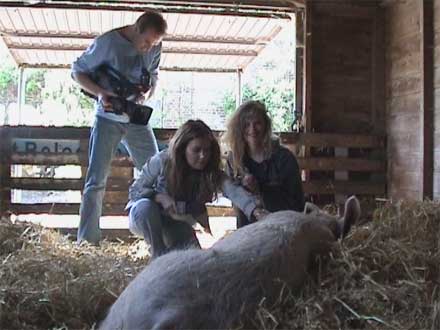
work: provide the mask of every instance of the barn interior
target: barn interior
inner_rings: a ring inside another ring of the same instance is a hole
[[[334,278],[330,270],[324,271],[324,278],[334,280],[333,286],[323,284],[324,289],[316,289],[316,282],[310,281],[298,301],[282,300],[293,310],[301,308],[296,318],[283,312],[283,308],[260,310],[258,327],[351,328],[398,328],[410,324],[415,328],[436,328],[440,326],[438,287],[438,199],[440,195],[440,37],[440,2],[433,0],[262,0],[132,1],[4,1],[0,2],[0,36],[20,70],[31,68],[67,68],[97,35],[116,26],[131,23],[144,9],[156,9],[165,15],[170,28],[165,38],[161,71],[233,73],[237,76],[236,99],[238,105],[242,99],[240,80],[244,70],[265,48],[289,20],[295,23],[295,109],[299,123],[290,130],[279,133],[282,143],[296,154],[302,172],[303,186],[308,200],[320,205],[341,205],[349,195],[357,195],[361,201],[364,227],[360,227],[330,262],[339,278]],[[83,188],[90,127],[23,126],[0,126],[0,213],[5,227],[12,216],[33,214],[76,215],[79,209],[79,202],[21,203],[12,198],[12,191],[79,191]],[[125,216],[128,187],[133,179],[132,162],[122,153],[114,159],[104,202],[104,216]],[[20,165],[45,166],[75,165],[81,167],[81,178],[26,177],[11,170]],[[76,141],[79,148],[71,153],[16,150],[13,141],[26,140]],[[210,217],[233,217],[232,207],[213,204],[208,209]],[[85,313],[87,321],[70,322],[68,328],[91,326],[98,316]],[[165,145],[175,130],[156,128],[155,135]],[[108,230],[105,234],[110,238],[127,238],[128,230]],[[15,236],[21,248],[30,236],[21,232]],[[120,292],[127,281],[125,277],[109,290]],[[14,261],[13,248],[3,254],[5,263]],[[346,278],[354,274],[365,276],[355,285]],[[400,305],[395,302],[412,296],[419,299]],[[52,325],[61,327],[63,322],[57,314]],[[117,294],[111,295],[103,300],[108,307]],[[129,271],[130,276],[140,270],[142,262]],[[401,253],[406,256],[402,259],[391,257]],[[75,258],[82,253],[73,248]],[[0,317],[7,326],[10,319]],[[307,315],[306,307],[315,311]],[[63,231],[73,233],[75,229],[70,228]],[[319,300],[327,302],[318,308]],[[367,255],[374,250],[377,257]],[[429,246],[421,244],[425,238]]]

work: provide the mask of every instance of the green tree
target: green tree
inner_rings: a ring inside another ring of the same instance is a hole
[[[65,121],[65,125],[82,126],[86,126],[90,124],[94,101],[89,97],[83,94],[78,84],[71,78],[69,70],[57,70],[49,71],[46,78],[46,84],[42,92],[45,100],[50,100],[63,106],[65,109],[67,116]],[[60,109],[45,109],[45,111],[57,111]]]
[[[295,98],[293,89],[290,83],[281,81],[276,84],[266,84],[260,79],[254,89],[245,84],[242,89],[243,101],[252,100],[257,100],[265,104],[272,119],[274,131],[287,131],[291,129],[291,125],[293,121],[293,115]],[[223,99],[223,106],[226,116],[228,116],[234,112],[236,108],[235,97],[232,92],[225,95]]]
[[[38,109],[42,105],[44,97],[42,92],[45,87],[47,70],[41,69],[32,69],[27,72],[26,80],[25,95],[25,103],[33,106]]]
[[[0,104],[3,105],[4,117],[4,121],[3,119],[4,124],[9,124],[9,106],[13,103],[17,101],[17,71],[15,67],[11,65],[4,65],[0,67]]]

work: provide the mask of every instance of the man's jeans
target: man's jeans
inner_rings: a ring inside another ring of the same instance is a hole
[[[152,130],[149,125],[145,126],[126,123],[121,123],[97,116],[91,132],[89,144],[89,162],[80,210],[80,220],[77,238],[79,244],[83,239],[93,244],[99,244],[101,233],[99,227],[99,221],[102,211],[102,205],[107,179],[111,169],[111,162],[117,149],[118,143],[122,142],[127,149],[137,169],[141,170],[146,161],[151,157],[158,152],[158,146]]]

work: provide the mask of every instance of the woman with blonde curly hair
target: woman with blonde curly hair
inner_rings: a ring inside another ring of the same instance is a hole
[[[264,104],[257,101],[248,101],[239,106],[228,122],[227,130],[223,138],[229,150],[227,166],[227,173],[236,182],[252,193],[259,195],[263,203],[264,208],[271,212],[285,210],[303,211],[305,204],[299,167],[295,156],[286,148],[280,145],[279,140],[272,135],[272,123]],[[238,228],[250,223],[253,219],[248,217],[236,208]]]
[[[244,212],[248,217],[257,217],[265,215],[265,211],[260,208],[257,198],[241,187],[233,184],[229,177],[221,169],[221,157],[219,143],[211,130],[202,120],[189,120],[178,129],[170,142],[169,148],[155,155],[145,164],[139,177],[129,189],[129,229],[135,234],[143,237],[150,245],[152,258],[158,257],[170,250],[188,247],[200,247],[192,226],[197,222],[201,224],[210,233],[207,211],[205,204],[214,200],[219,190]]]

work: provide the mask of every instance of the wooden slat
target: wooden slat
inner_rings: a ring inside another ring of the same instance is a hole
[[[300,167],[305,170],[340,170],[363,171],[380,171],[385,170],[385,165],[383,161],[361,159],[345,158],[317,158],[299,159]],[[79,154],[64,154],[38,153],[31,154],[15,153],[11,155],[11,164],[18,164],[51,165],[63,165],[68,164],[81,165]],[[120,157],[114,159],[112,163],[113,166],[127,167],[131,165],[131,162],[128,157]]]
[[[103,204],[125,204],[129,201],[128,194],[128,186],[127,189],[120,191],[105,191],[104,200]]]
[[[79,203],[37,203],[31,204],[11,203],[10,210],[13,214],[28,214],[32,213],[39,214],[59,214],[70,215],[79,214]],[[128,213],[124,209],[126,204],[112,204],[112,205],[104,203],[103,206],[103,215],[125,215]]]
[[[208,211],[208,215],[214,217],[220,217],[225,216],[223,217],[232,216],[236,216],[232,207],[218,206],[207,206]]]
[[[331,181],[327,182],[321,181],[311,181],[307,182],[303,182],[303,189],[306,194],[341,194],[348,195],[352,194],[361,195],[377,195],[382,196],[386,194],[386,187],[385,183],[364,182],[342,181]]]
[[[10,183],[11,189],[36,190],[50,190],[54,191],[75,190],[79,190],[83,189],[84,183],[84,179],[61,179],[39,178],[11,178]],[[132,178],[109,178],[107,182],[106,189],[108,191],[123,191],[127,190],[132,181]]]
[[[43,153],[13,153],[10,158],[11,164],[18,164],[41,165],[87,165],[87,156],[83,153],[75,153],[70,154],[64,153]],[[112,162],[112,166],[129,167],[133,166],[131,161],[128,157],[124,156],[120,157],[120,156],[114,158]]]
[[[118,242],[123,241],[129,244],[139,238],[135,236],[128,229],[120,228],[109,229],[111,228],[101,228],[101,238],[112,241],[117,240]],[[77,236],[77,228],[53,228],[60,232],[63,235],[71,235],[73,238]]]
[[[9,209],[14,214],[28,214],[32,213],[39,214],[57,214],[72,215],[79,214],[80,203],[40,203],[28,204],[12,203]],[[127,215],[127,211],[124,210],[126,204],[115,204],[103,203],[103,215],[114,216]],[[230,207],[208,206],[208,215],[217,217],[226,216],[234,216],[234,210]]]
[[[375,160],[357,159],[349,158],[336,157],[332,158],[310,158],[306,159],[298,158],[299,165],[301,169],[306,170],[333,171],[331,170],[361,171],[369,171],[373,172],[380,171],[385,171],[385,162]]]
[[[1,129],[0,134],[0,171],[0,217],[7,215],[11,201],[10,184],[11,169],[9,159],[10,159],[11,145],[11,141],[9,132]]]
[[[309,146],[324,147],[331,146],[335,147],[366,148],[382,148],[385,144],[385,139],[383,136],[367,135],[345,134],[303,133],[284,132],[280,134],[282,143],[291,144],[299,144]],[[46,139],[87,140],[89,136],[89,128],[67,127],[28,127],[24,126],[12,127],[6,127],[1,128],[9,130],[12,138]],[[160,141],[166,142],[175,134],[175,129],[154,129],[155,136]],[[214,131],[215,135],[218,136],[223,132],[221,131]],[[81,141],[82,145],[87,145],[87,141]]]
[[[68,139],[66,140],[88,139],[90,134],[90,127],[75,127],[67,126],[59,127],[51,126],[47,127],[41,126],[2,126],[2,130],[10,131],[11,138],[20,138],[43,139]],[[154,129],[155,136],[159,140],[169,140],[172,136],[176,130],[174,129]]]
[[[336,134],[314,133],[281,133],[281,142],[288,145],[293,144],[297,144],[304,145],[308,147],[335,147],[358,148],[383,148],[385,145],[385,138],[382,136],[367,135],[347,134]]]
[[[1,129],[9,130],[12,138],[21,138],[44,139],[88,139],[89,137],[90,127],[77,127],[65,126],[59,127],[51,126],[47,127],[39,126],[19,126],[13,127],[9,126],[5,126]]]

